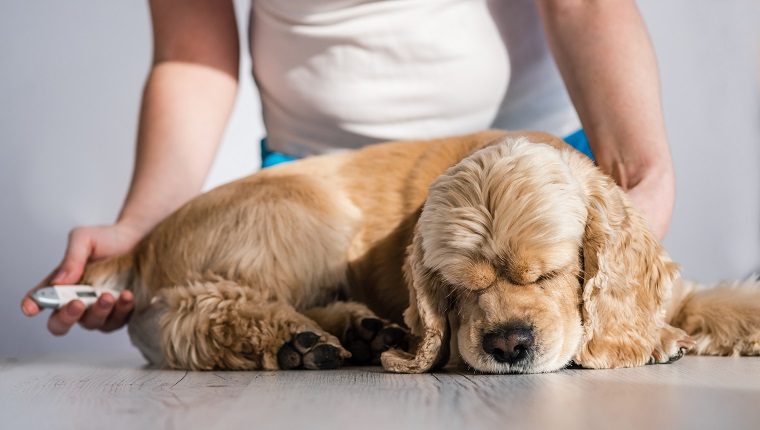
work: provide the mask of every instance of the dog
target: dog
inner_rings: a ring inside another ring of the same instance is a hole
[[[136,304],[128,326],[132,341],[155,366],[187,370],[332,369],[348,361],[357,364],[381,363],[390,372],[421,373],[457,362],[473,370],[492,373],[532,373],[557,371],[571,363],[588,368],[620,368],[675,361],[687,352],[717,355],[760,355],[760,286],[754,281],[712,289],[680,280],[677,268],[622,189],[583,155],[550,134],[491,130],[464,136],[424,141],[385,143],[350,152],[314,157],[266,169],[198,196],[162,222],[128,254],[89,264],[82,281],[103,291],[133,290]]]

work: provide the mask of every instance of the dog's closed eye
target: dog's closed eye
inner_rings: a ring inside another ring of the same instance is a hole
[[[530,268],[532,269],[521,271],[513,274],[512,271],[506,270],[504,272],[504,278],[510,283],[514,285],[535,285],[554,278],[561,272],[558,270],[553,270],[546,272],[541,271],[536,268]]]
[[[538,277],[533,283],[536,284],[555,278],[559,273],[558,271],[553,271],[544,274]]]

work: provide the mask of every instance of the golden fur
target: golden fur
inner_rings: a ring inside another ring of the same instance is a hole
[[[334,368],[352,354],[368,358],[385,348],[378,329],[399,330],[404,323],[415,337],[413,354],[396,348],[382,354],[382,366],[394,372],[424,372],[449,362],[449,344],[468,367],[487,372],[545,372],[560,369],[571,361],[589,368],[614,368],[673,361],[695,344],[698,354],[760,354],[760,290],[756,283],[710,291],[679,282],[677,269],[622,190],[587,159],[555,137],[543,133],[489,131],[455,138],[383,144],[348,153],[317,157],[274,167],[200,195],[157,226],[130,254],[88,265],[83,281],[99,288],[133,290],[137,303],[129,325],[132,340],[150,361],[166,367],[188,369]],[[528,327],[533,337],[526,359],[508,363],[485,351],[485,335],[513,326]],[[364,354],[354,341],[367,341],[373,350]],[[675,282],[676,294],[669,300]]]

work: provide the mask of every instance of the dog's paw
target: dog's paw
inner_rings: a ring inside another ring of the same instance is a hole
[[[696,346],[696,342],[682,330],[671,326],[665,326],[660,331],[660,340],[658,345],[653,351],[648,364],[665,364],[672,363],[682,358],[685,354]]]
[[[408,331],[396,324],[373,317],[357,317],[354,322],[346,331],[341,342],[351,354],[350,363],[357,365],[380,364],[380,357],[383,352],[392,349],[408,350],[410,338]]]
[[[321,336],[317,333],[309,331],[305,331],[295,335],[291,341],[284,343],[278,352],[277,357],[279,369],[286,370],[303,368],[307,369],[316,370],[335,369],[342,365],[345,359],[351,357],[351,354],[339,345],[335,345],[333,340],[325,336]]]

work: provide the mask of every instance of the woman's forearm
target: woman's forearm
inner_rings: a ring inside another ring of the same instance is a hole
[[[658,71],[655,56],[645,26],[634,1],[554,0],[537,0],[549,43],[586,133],[599,166],[629,192],[634,201],[644,212],[650,224],[661,239],[666,235],[672,214],[674,199],[674,176],[671,156],[665,131],[661,104]]]
[[[237,77],[214,68],[194,63],[166,61],[155,64],[148,78],[143,96],[135,164],[131,185],[118,222],[127,225],[143,235],[161,220],[184,203],[198,194],[206,177],[223,135],[237,92]]]

